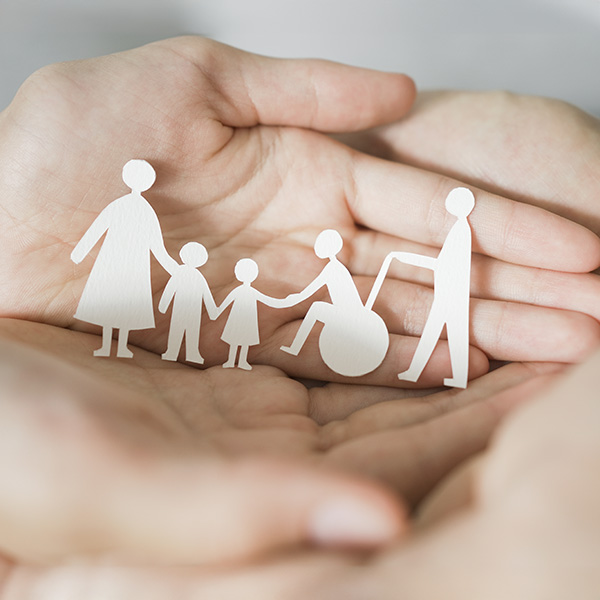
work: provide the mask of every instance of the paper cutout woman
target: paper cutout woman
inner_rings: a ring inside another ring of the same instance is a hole
[[[164,314],[173,301],[167,348],[161,359],[173,361],[177,360],[182,343],[185,335],[186,361],[203,365],[204,360],[199,351],[199,339],[203,304],[205,305],[209,318],[213,320],[218,316],[217,308],[205,277],[197,270],[207,262],[208,254],[205,247],[201,244],[194,242],[189,242],[182,247],[180,254],[183,264],[177,266],[165,288],[159,303],[159,311]]]
[[[95,356],[110,357],[113,328],[119,330],[117,357],[128,358],[133,356],[127,345],[129,332],[133,330],[153,328],[155,324],[152,299],[150,268],[150,254],[154,255],[163,268],[172,273],[178,265],[168,254],[165,248],[159,221],[152,207],[141,195],[154,184],[156,174],[151,165],[143,160],[131,160],[124,166],[122,174],[124,183],[131,189],[130,193],[110,203],[97,217],[71,253],[71,259],[78,265],[102,237],[106,235],[85,287],[75,315],[77,319],[102,326],[102,346],[94,352]]]
[[[230,345],[229,356],[227,362],[223,364],[223,368],[234,368],[239,349],[238,367],[250,371],[252,367],[247,360],[249,347],[259,344],[258,311],[257,303],[259,302],[275,308],[281,308],[291,305],[283,299],[275,299],[264,294],[252,287],[251,283],[257,278],[259,271],[258,266],[254,260],[245,257],[237,262],[235,268],[235,276],[242,284],[231,291],[217,310],[218,316],[232,303],[232,307],[222,335],[221,339]]]
[[[349,270],[336,258],[343,246],[343,241],[338,231],[329,229],[320,233],[315,242],[314,249],[317,256],[323,259],[327,258],[329,262],[317,277],[301,292],[287,296],[286,301],[296,304],[310,297],[324,285],[327,289],[332,302],[314,302],[307,313],[291,345],[280,348],[291,355],[298,355],[317,321],[325,323],[319,338],[319,350],[324,361],[334,372],[348,376],[359,376],[371,372],[380,365],[386,355],[389,344],[389,335],[385,324],[379,315],[364,306]]]
[[[475,200],[471,191],[466,188],[454,188],[447,197],[445,202],[446,210],[457,218],[446,239],[437,258],[402,252],[392,252],[386,258],[370,294],[377,294],[382,284],[392,259],[397,259],[404,263],[429,269],[434,272],[434,298],[426,324],[409,368],[398,375],[399,379],[412,382],[417,381],[430,358],[445,326],[446,328],[453,376],[444,380],[444,385],[452,387],[466,388],[468,377],[469,351],[469,312],[471,257],[472,246],[471,231],[467,218],[474,208]]]

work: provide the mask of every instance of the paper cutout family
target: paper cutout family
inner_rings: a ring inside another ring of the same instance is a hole
[[[113,329],[118,330],[117,357],[130,358],[132,353],[127,346],[130,331],[155,327],[150,274],[151,253],[171,276],[159,302],[159,311],[164,314],[172,304],[167,348],[161,358],[176,361],[185,337],[186,361],[201,364],[205,362],[198,348],[203,304],[210,319],[215,320],[231,305],[230,311],[221,337],[230,347],[228,360],[223,366],[249,370],[248,349],[260,342],[257,302],[276,308],[290,307],[310,297],[323,286],[327,288],[331,302],[314,302],[304,318],[291,344],[280,349],[294,356],[298,355],[316,323],[324,323],[319,339],[319,350],[324,363],[337,374],[356,377],[371,372],[381,365],[388,351],[389,333],[383,320],[372,308],[393,260],[432,270],[434,275],[434,298],[426,324],[409,368],[397,376],[400,380],[416,382],[430,358],[445,326],[453,376],[444,380],[444,385],[463,388],[467,386],[469,353],[469,298],[471,259],[471,231],[467,218],[473,209],[475,201],[472,192],[465,188],[455,188],[445,199],[446,210],[457,218],[436,258],[405,252],[392,252],[385,258],[366,303],[362,302],[350,272],[337,258],[343,244],[340,234],[332,229],[322,231],[316,239],[314,250],[317,258],[329,260],[319,275],[301,291],[281,299],[269,297],[251,286],[259,272],[257,262],[244,257],[235,264],[235,276],[240,283],[218,307],[206,280],[199,270],[208,260],[208,254],[202,243],[188,242],[180,250],[180,265],[166,251],[157,215],[142,194],[154,184],[157,174],[147,161],[135,159],[123,166],[122,178],[132,192],[113,201],[99,214],[71,253],[72,262],[80,263],[100,240],[105,237],[86,284],[75,315],[80,320],[102,326],[102,346],[94,352],[95,356],[110,357]]]

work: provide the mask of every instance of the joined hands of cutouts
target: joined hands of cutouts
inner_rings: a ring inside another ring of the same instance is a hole
[[[384,257],[391,251],[417,251],[435,256],[454,220],[444,209],[443,198],[461,182],[429,171],[367,157],[313,130],[330,132],[362,129],[401,117],[412,101],[412,83],[404,76],[368,72],[317,61],[284,61],[255,57],[203,39],[185,38],[158,43],[118,55],[47,68],[33,76],[1,118],[0,170],[6,188],[2,199],[1,314],[72,328],[86,327],[72,318],[91,265],[73,266],[66,258],[95,216],[115,197],[115,167],[134,157],[144,157],[161,175],[147,195],[160,220],[168,252],[174,257],[189,240],[204,243],[210,258],[203,271],[218,304],[236,284],[232,270],[239,257],[254,258],[261,271],[255,286],[269,296],[282,298],[310,283],[323,266],[311,249],[317,233],[330,226],[339,230],[345,242],[341,258],[353,275],[364,300]],[[595,320],[574,312],[563,298],[552,308],[535,306],[535,299],[554,279],[554,271],[587,271],[600,263],[600,245],[591,232],[543,211],[474,188],[478,204],[470,217],[475,251],[488,256],[475,271],[475,297],[471,311],[471,377],[487,370],[487,357],[509,360],[575,361],[586,353],[599,336]],[[403,279],[413,274],[399,269],[396,278],[386,282],[375,308],[391,330],[390,350],[382,367],[360,382],[405,385],[395,376],[410,363],[428,313],[431,289]],[[251,364],[271,364],[294,376],[340,380],[321,361],[313,335],[299,357],[286,356],[279,348],[291,342],[309,303],[285,311],[263,310],[260,316],[261,345],[250,352]],[[205,321],[200,350],[207,366],[224,363],[228,349],[219,339],[223,326]],[[160,354],[166,349],[168,318],[155,329],[131,333],[131,344]],[[439,385],[449,374],[448,350],[440,343],[418,385]],[[169,275],[156,265],[153,269],[153,290],[160,295]],[[577,344],[565,345],[563,339],[577,339]]]

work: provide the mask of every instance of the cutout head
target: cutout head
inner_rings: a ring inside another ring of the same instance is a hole
[[[473,194],[468,188],[460,187],[452,190],[448,195],[445,202],[446,210],[451,214],[459,218],[464,217],[466,218],[473,210],[475,203],[475,199]]]
[[[240,260],[236,263],[235,270],[235,275],[238,280],[243,283],[250,283],[254,281],[257,277],[259,271],[257,263],[253,260],[249,258],[245,258]]]
[[[202,244],[195,242],[186,243],[181,249],[180,256],[183,264],[194,268],[202,266],[207,262],[208,256],[207,250]]]
[[[127,162],[123,168],[122,176],[125,184],[134,192],[140,193],[149,189],[154,183],[156,179],[156,173],[152,166],[147,161],[138,159],[134,159]]]
[[[315,254],[320,258],[333,258],[339,253],[343,246],[343,241],[341,235],[335,230],[329,229],[321,232],[318,236],[315,242],[314,247]]]

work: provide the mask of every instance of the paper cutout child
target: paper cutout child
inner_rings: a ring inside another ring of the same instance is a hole
[[[237,262],[235,268],[235,276],[242,284],[231,291],[217,310],[219,315],[232,303],[232,307],[229,316],[222,334],[221,339],[230,345],[229,356],[227,362],[223,364],[224,368],[234,368],[239,349],[239,356],[238,367],[250,371],[252,367],[247,360],[249,346],[257,345],[260,341],[258,323],[258,310],[257,303],[259,302],[278,309],[288,305],[284,299],[276,299],[268,296],[252,287],[251,283],[257,278],[259,271],[258,266],[254,260],[245,257]]]
[[[153,328],[155,324],[152,299],[150,267],[150,254],[154,255],[163,268],[172,273],[178,264],[166,252],[159,222],[155,212],[141,194],[152,186],[156,178],[156,173],[150,164],[143,160],[131,160],[124,166],[122,174],[124,183],[131,189],[130,193],[110,203],[97,217],[71,253],[71,258],[77,265],[81,262],[101,238],[106,235],[85,287],[75,315],[77,319],[102,326],[102,346],[94,352],[95,356],[110,357],[113,329],[119,330],[117,357],[128,358],[134,356],[127,346],[129,332],[133,330]]]
[[[453,376],[444,380],[444,385],[452,387],[466,388],[468,377],[469,351],[469,312],[471,257],[472,246],[471,231],[467,218],[474,208],[475,200],[471,191],[466,188],[454,188],[447,197],[445,202],[446,210],[457,218],[446,239],[437,258],[402,252],[393,252],[387,256],[371,293],[377,292],[393,258],[410,265],[431,269],[434,273],[434,298],[426,324],[409,368],[397,376],[402,380],[416,382],[431,357],[445,324],[446,328]]]
[[[298,355],[317,321],[325,324],[319,339],[319,347],[323,361],[334,371],[345,376],[359,376],[372,371],[380,365],[384,358],[389,345],[389,335],[384,322],[375,312],[364,306],[349,270],[336,258],[343,246],[343,240],[338,231],[329,229],[321,232],[315,241],[314,250],[318,257],[329,261],[319,275],[301,292],[289,296],[285,299],[294,305],[310,297],[324,285],[327,289],[332,303],[319,301],[312,304],[290,346],[282,346],[281,350],[293,355]]]
[[[205,305],[209,318],[213,320],[217,318],[218,314],[217,308],[209,287],[203,275],[197,270],[207,262],[208,254],[204,246],[196,242],[189,242],[182,247],[180,254],[183,264],[177,266],[165,288],[159,303],[159,312],[165,313],[172,301],[173,305],[171,316],[171,321],[166,352],[162,354],[162,359],[176,362],[185,335],[186,361],[203,365],[204,361],[199,350],[199,341],[202,311],[203,304]]]

